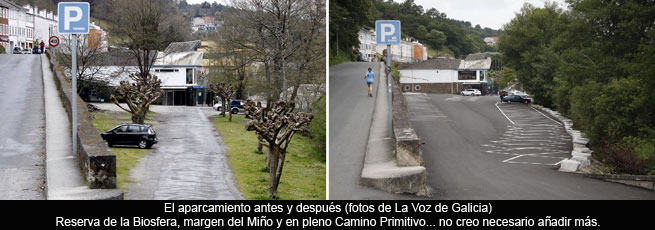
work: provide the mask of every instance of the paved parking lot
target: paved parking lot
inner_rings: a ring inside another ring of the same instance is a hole
[[[570,152],[572,148],[571,138],[566,132],[562,124],[539,112],[527,105],[515,103],[511,104],[497,102],[496,105],[499,110],[513,125],[509,125],[507,131],[497,140],[490,141],[490,144],[482,144],[486,148],[485,152],[493,154],[500,154],[508,157],[501,162],[508,163],[538,165],[557,166],[561,161],[570,157]]]
[[[645,189],[588,178],[572,173],[557,172],[558,163],[564,158],[569,156],[571,148],[570,138],[559,123],[541,114],[524,103],[500,104],[497,96],[484,96],[472,97],[444,94],[405,94],[410,119],[419,137],[426,143],[421,147],[427,172],[427,183],[433,190],[432,199],[654,199],[653,192]]]

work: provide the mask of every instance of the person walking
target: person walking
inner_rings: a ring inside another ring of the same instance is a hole
[[[43,40],[41,40],[40,45],[41,53],[43,53],[44,52],[45,44]]]
[[[364,79],[366,80],[368,92],[368,96],[371,97],[372,97],[373,84],[374,80],[374,72],[372,72],[372,68],[370,67],[368,67],[368,72],[365,74]]]

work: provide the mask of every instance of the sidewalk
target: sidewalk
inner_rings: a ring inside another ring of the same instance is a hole
[[[113,190],[106,191],[94,190],[88,188],[82,177],[77,157],[72,154],[71,125],[68,115],[61,101],[51,70],[50,65],[45,55],[41,55],[42,74],[44,85],[45,118],[46,130],[46,163],[47,199],[52,200],[63,200],[78,199],[87,200],[102,199],[105,197],[111,197],[111,193],[118,192]]]
[[[368,185],[376,187],[388,192],[397,193],[416,193],[417,186],[422,185],[421,181],[425,181],[425,167],[421,166],[415,166],[399,167],[394,154],[395,140],[390,134],[392,128],[388,122],[389,110],[388,97],[389,99],[387,77],[379,77],[377,93],[374,94],[375,98],[375,104],[373,117],[366,152],[363,170],[361,175],[362,183]],[[380,70],[380,75],[384,74],[384,65]]]

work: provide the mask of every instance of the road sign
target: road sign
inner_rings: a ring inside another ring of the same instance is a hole
[[[89,2],[59,2],[58,5],[58,19],[59,21],[58,26],[58,30],[60,34],[89,34],[89,29],[90,7]]]
[[[400,44],[401,38],[401,24],[399,20],[377,20],[375,26],[376,24],[376,43],[379,45],[396,45]]]
[[[54,47],[58,46],[58,45],[60,41],[58,37],[56,36],[51,36],[49,39],[49,43],[50,47]]]

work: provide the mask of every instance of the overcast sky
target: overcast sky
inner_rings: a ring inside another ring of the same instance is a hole
[[[448,18],[471,22],[472,26],[479,24],[482,28],[487,27],[494,29],[499,29],[505,24],[509,22],[521,8],[525,2],[542,8],[546,0],[415,0],[415,4],[422,6],[424,10],[435,8],[440,12],[446,13]],[[562,7],[566,5],[564,0],[553,0]],[[404,3],[404,0],[393,0],[396,2]]]

